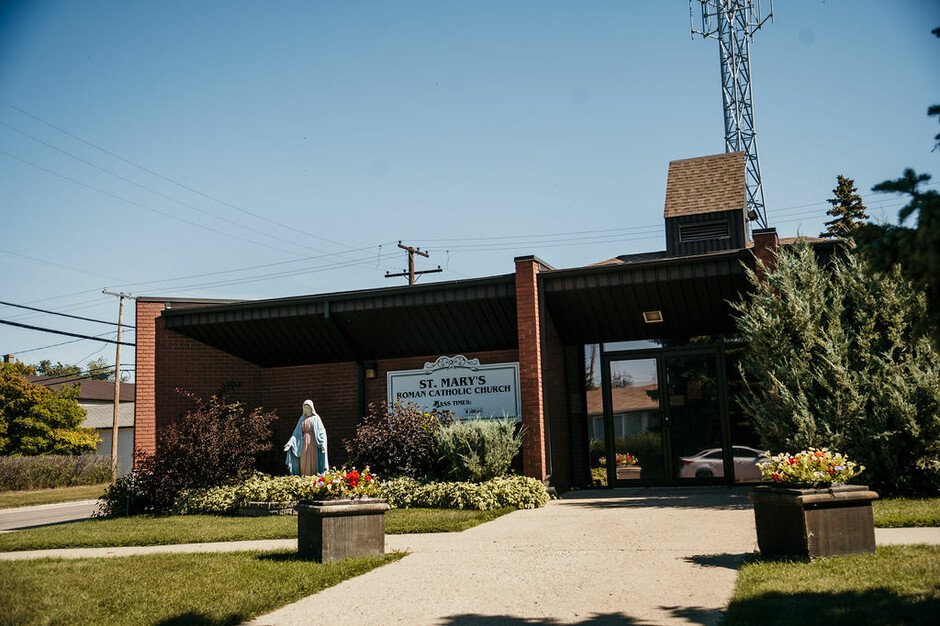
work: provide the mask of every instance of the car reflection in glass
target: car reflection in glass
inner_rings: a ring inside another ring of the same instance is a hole
[[[692,456],[681,457],[682,466],[679,473],[680,478],[708,478],[724,476],[723,452],[721,448],[714,448],[704,450]],[[734,473],[736,482],[756,482],[761,480],[760,466],[770,460],[767,452],[744,446],[733,446]]]

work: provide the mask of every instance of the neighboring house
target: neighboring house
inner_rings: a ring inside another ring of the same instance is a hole
[[[52,378],[37,376],[27,376],[28,381],[37,384],[43,384],[51,389],[58,389],[64,386],[80,386],[80,392],[77,401],[87,414],[82,426],[96,429],[99,439],[97,454],[110,459],[113,428],[113,414],[114,382],[102,380],[83,380],[73,381],[66,377]],[[118,473],[123,476],[133,468],[133,462],[135,413],[135,385],[131,383],[121,383],[120,394],[118,447]]]
[[[612,387],[611,392],[612,415],[614,438],[624,438],[647,432],[653,427],[659,427],[658,387],[655,383],[639,386]],[[585,391],[587,405],[588,435],[593,440],[604,440],[606,436],[604,431],[605,413],[603,403],[602,390],[598,388]]]

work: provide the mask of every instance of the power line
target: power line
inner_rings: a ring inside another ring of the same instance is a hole
[[[253,270],[305,262],[315,260],[319,258],[312,256],[286,261],[275,262],[229,270],[224,270],[159,280],[137,283],[125,283],[124,286],[131,286],[138,288],[141,286],[154,285],[158,284],[212,276],[242,272]],[[349,250],[348,253],[370,250],[376,246],[366,246],[360,248]],[[380,245],[387,245],[394,242],[386,242]],[[360,264],[357,259],[354,264]],[[310,270],[301,270],[305,273]]]
[[[298,245],[294,242],[285,241],[280,237],[261,231],[254,227],[248,226],[227,218],[218,216],[211,212],[147,186],[109,170],[67,151],[4,122],[0,120],[0,124],[32,140],[80,162],[132,185],[166,199],[203,214],[235,226],[270,238],[291,245]]]
[[[100,320],[53,311],[27,306],[4,301],[0,301],[0,305],[3,305],[30,310],[69,318],[109,325],[117,325],[113,322]],[[132,325],[120,324],[126,328],[136,328]]]
[[[0,324],[4,324],[17,327],[55,334],[110,343],[120,343],[114,340],[98,337],[45,328],[20,323],[6,320],[0,320]],[[137,344],[125,342],[119,342],[123,345],[134,346]]]
[[[45,264],[54,267],[79,273],[86,274],[100,278],[105,278],[111,281],[120,280],[124,280],[113,276],[94,273],[69,266],[56,263],[42,259],[3,249],[0,249],[0,253],[2,253],[23,258],[32,261]],[[76,293],[86,293],[82,291]]]
[[[108,150],[96,144],[74,134],[0,98],[1,103],[47,126],[125,163],[163,180],[202,197],[255,218],[306,236],[315,238],[343,248],[352,248],[347,245],[298,228],[294,226],[287,225],[247,210],[202,192],[170,178]]]
[[[186,219],[136,201],[128,199],[65,175],[28,160],[11,154],[5,151],[0,151],[1,154],[68,181],[101,194],[162,216],[211,232],[270,249],[297,255],[296,251],[283,249],[230,233]]]
[[[49,377],[45,380],[38,380],[33,383],[47,387],[54,385],[67,384],[73,382],[78,382],[84,380],[94,379],[101,374],[104,368],[94,370],[90,370],[72,375],[66,375],[62,377]],[[121,367],[120,372],[136,372],[135,366],[128,366],[126,367]],[[112,369],[114,366],[107,366]]]

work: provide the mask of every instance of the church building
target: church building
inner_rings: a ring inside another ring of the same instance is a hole
[[[233,395],[248,406],[277,411],[269,471],[283,464],[281,444],[289,438],[304,399],[312,398],[329,434],[329,460],[336,466],[346,459],[342,439],[351,438],[368,404],[397,399],[454,412],[455,416],[513,417],[525,427],[520,471],[559,489],[593,486],[727,484],[754,479],[756,440],[736,406],[735,326],[730,303],[740,301],[749,288],[745,268],[756,268],[756,258],[772,265],[780,242],[774,229],[750,230],[746,211],[745,154],[729,153],[670,162],[665,203],[666,250],[618,257],[582,267],[556,269],[544,260],[522,253],[507,274],[463,280],[255,301],[219,301],[139,297],[137,304],[135,448],[154,452],[161,427],[183,415],[190,405],[177,388],[208,397],[230,381],[238,385]],[[819,255],[832,254],[833,241],[811,242]]]

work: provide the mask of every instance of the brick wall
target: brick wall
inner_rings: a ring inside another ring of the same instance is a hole
[[[566,490],[571,484],[569,417],[567,409],[565,348],[547,309],[543,307],[541,312],[544,327],[543,338],[543,389],[548,417],[548,441],[551,453],[549,469],[551,473],[550,484],[560,490]]]
[[[542,372],[542,353],[537,275],[542,264],[532,256],[516,259],[516,293],[518,348],[520,371],[520,390],[522,402],[522,423],[526,429],[523,444],[523,466],[525,475],[544,481],[547,475],[546,444],[543,417],[544,402]]]
[[[568,413],[569,433],[570,440],[569,445],[570,473],[571,485],[582,487],[591,485],[592,481],[590,473],[589,450],[589,439],[587,427],[586,404],[584,385],[585,381],[585,358],[583,345],[565,347],[566,367],[566,408]]]
[[[135,448],[152,453],[156,450],[158,430],[183,415],[194,406],[192,401],[178,392],[187,391],[203,398],[218,392],[224,384],[231,382],[239,384],[230,395],[246,404],[249,410],[262,405],[261,368],[243,360],[167,329],[160,315],[165,308],[162,302],[137,301],[137,364],[135,398]],[[197,302],[186,306],[200,306]]]
[[[154,386],[155,382],[155,320],[165,308],[163,303],[138,300],[136,304],[136,319],[135,410],[134,447],[151,453],[155,451],[156,429]]]
[[[769,228],[765,229],[755,229],[752,233],[754,241],[753,253],[764,265],[766,269],[771,271],[776,268],[778,247],[779,243],[775,228]],[[766,271],[757,265],[756,272],[758,277],[763,278]]]
[[[304,400],[311,399],[327,430],[329,463],[338,467],[346,461],[346,455],[342,440],[353,436],[359,420],[358,409],[358,368],[354,362],[288,367],[267,368],[262,371],[262,399],[265,410],[277,411],[278,419],[273,426],[274,447],[272,453],[274,470],[282,474],[284,470],[284,459],[283,446],[290,437],[301,414]]]

